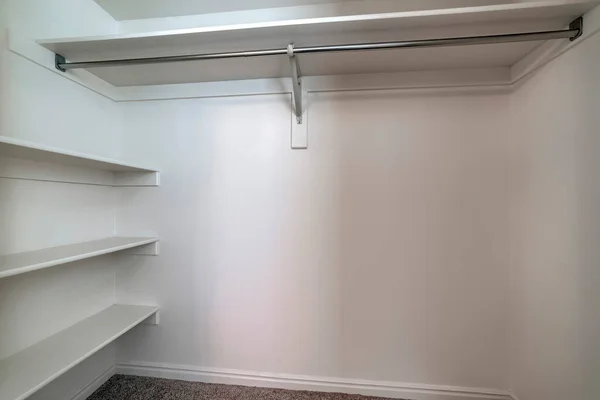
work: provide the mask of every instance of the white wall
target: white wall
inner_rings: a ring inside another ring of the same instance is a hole
[[[140,233],[155,231],[161,239],[161,256],[145,259],[132,257],[117,269],[117,299],[122,302],[157,301],[161,308],[161,326],[137,330],[119,341],[117,356],[124,363],[146,362],[271,373],[505,389],[508,385],[508,310],[506,144],[508,97],[502,94],[460,94],[390,91],[314,94],[309,97],[309,150],[290,151],[290,96],[282,95],[123,103],[126,155],[159,166],[163,180],[160,189],[127,189],[117,192],[117,232]]]
[[[598,240],[600,232],[600,217],[598,211],[600,192],[598,150],[600,146],[600,33],[595,35],[544,67],[518,88],[510,99],[515,125],[511,135],[515,150],[511,162],[514,178],[512,216],[512,288],[515,322],[513,336],[512,389],[521,400],[561,400],[565,399],[592,400],[600,398],[600,319],[597,314],[600,307],[600,278]]]
[[[53,36],[108,33],[117,31],[116,23],[93,2],[74,0],[37,1],[5,0],[0,3],[0,135],[102,156],[115,155],[120,148],[120,113],[116,104],[76,84],[9,52],[6,48],[6,28],[19,31],[21,35],[32,38]],[[8,356],[114,303],[114,268],[107,257],[69,264],[0,280],[0,359]],[[0,253],[7,254],[111,236],[114,231],[113,188],[107,187],[41,182],[0,178]],[[80,369],[76,370],[36,396],[42,400],[67,400],[83,386],[113,364],[115,350],[110,348]]]

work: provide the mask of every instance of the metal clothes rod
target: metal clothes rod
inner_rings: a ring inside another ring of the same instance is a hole
[[[355,44],[332,45],[303,47],[292,47],[292,55],[352,51],[418,48],[493,44],[530,41],[537,41],[568,38],[574,40],[582,34],[582,26],[581,17],[571,23],[569,29],[548,31],[507,34],[433,39]],[[143,58],[78,62],[65,62],[63,57],[57,55],[56,68],[62,71],[73,69],[107,67],[164,63],[221,59],[290,55],[289,48],[279,49],[244,51],[232,52]]]

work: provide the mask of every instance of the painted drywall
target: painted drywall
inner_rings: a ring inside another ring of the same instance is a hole
[[[511,157],[513,184],[511,243],[511,257],[514,324],[513,331],[512,389],[520,400],[560,400],[565,399],[592,400],[600,398],[600,319],[597,312],[600,307],[600,280],[598,240],[600,223],[598,210],[600,185],[597,177],[600,117],[600,35],[595,35],[544,67],[516,89],[510,100],[514,125],[511,134],[514,150]]]
[[[112,157],[118,149],[119,139],[118,109],[114,103],[80,86],[59,77],[16,54],[9,52],[7,48],[7,29],[21,37],[34,39],[53,37],[108,34],[117,32],[117,23],[93,2],[74,0],[56,0],[40,3],[34,0],[4,0],[3,6],[2,47],[0,53],[2,88],[0,92],[0,134],[82,152]]]
[[[3,0],[0,7],[0,135],[101,156],[114,156],[118,151],[120,136],[120,112],[114,103],[7,50],[6,29],[16,30],[21,35],[31,38],[54,36],[111,33],[116,32],[116,22],[93,2],[74,0],[37,1]],[[6,357],[114,303],[114,270],[109,256],[69,264],[0,280],[0,358]],[[0,254],[7,254],[111,236],[114,231],[113,188],[88,185],[79,185],[0,178]],[[86,383],[95,378],[114,363],[114,349],[109,349],[38,393],[35,398],[47,400],[62,400],[71,398]],[[5,167],[11,160],[1,159],[0,168]]]
[[[161,238],[161,255],[156,258],[127,258],[117,271],[117,300],[128,303],[155,301],[161,306],[161,326],[134,331],[118,342],[117,358],[125,365],[138,362],[268,373],[503,389],[508,387],[508,307],[506,153],[508,98],[505,94],[479,94],[389,91],[310,94],[309,101],[309,150],[290,151],[290,95],[277,95],[123,103],[125,157],[152,162],[161,169],[162,183],[158,190],[134,188],[120,190],[117,195],[117,233],[156,234]]]

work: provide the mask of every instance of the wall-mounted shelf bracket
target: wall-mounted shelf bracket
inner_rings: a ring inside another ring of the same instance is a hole
[[[123,251],[124,254],[143,256],[158,256],[160,253],[160,246],[158,241],[153,243],[152,243]]]
[[[569,28],[571,30],[578,30],[578,33],[574,36],[570,38],[570,41],[573,41],[582,36],[583,32],[583,19],[584,18],[580,17],[570,23]]]
[[[55,54],[55,68],[60,71],[62,72],[66,72],[66,69],[61,66],[66,63],[66,59],[62,56],[58,54]]]
[[[142,324],[147,325],[159,325],[160,323],[160,310],[157,311],[142,322]]]
[[[294,52],[294,45],[290,43],[287,47],[287,54],[289,58],[291,68],[292,88],[293,99],[292,103],[293,113],[295,117],[295,123],[292,121],[291,142],[291,149],[307,149],[307,119],[305,103],[306,93],[302,84],[299,64],[297,56]]]

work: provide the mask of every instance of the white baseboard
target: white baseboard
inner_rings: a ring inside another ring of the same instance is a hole
[[[83,387],[78,393],[73,396],[70,400],[85,400],[95,391],[106,382],[114,375],[115,375],[116,369],[115,365],[113,365],[110,367],[93,380]]]
[[[213,383],[242,385],[297,390],[304,390],[328,392],[338,392],[403,399],[422,400],[512,400],[511,395],[506,391],[491,389],[431,385],[411,384],[395,382],[375,381],[335,378],[330,378],[296,375],[260,373],[254,372],[189,366],[139,362],[116,364],[116,374],[143,376]]]

